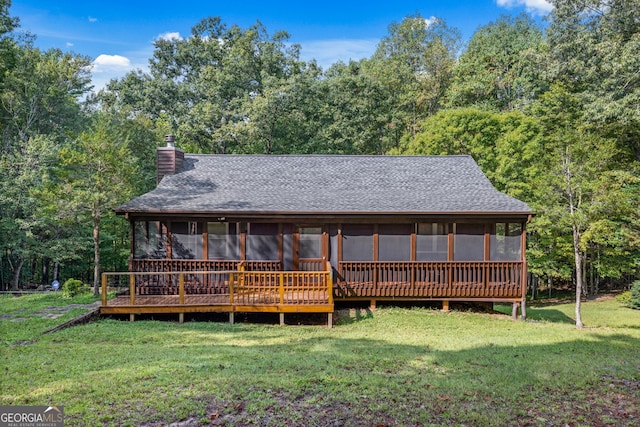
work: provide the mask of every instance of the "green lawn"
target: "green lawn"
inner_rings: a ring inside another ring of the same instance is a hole
[[[4,374],[0,386],[0,405],[64,405],[66,425],[159,425],[191,419],[191,425],[322,426],[344,425],[357,426],[456,425],[480,426],[549,425],[640,425],[640,312],[623,308],[614,299],[584,303],[583,315],[586,328],[578,332],[571,322],[573,305],[528,306],[528,322],[512,321],[509,315],[385,307],[372,312],[362,310],[343,315],[332,330],[319,326],[277,326],[270,324],[138,321],[134,323],[105,319],[46,335],[40,333],[67,318],[42,319],[42,309],[70,302],[52,294],[16,298],[0,297],[0,368]]]

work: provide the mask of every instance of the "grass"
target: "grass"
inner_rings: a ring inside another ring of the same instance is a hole
[[[128,322],[106,319],[47,335],[39,335],[50,326],[42,319],[18,322],[2,319],[0,405],[64,405],[66,425],[157,425],[190,419],[191,425],[280,426],[350,425],[354,426],[455,425],[492,426],[517,425],[639,425],[640,410],[640,312],[622,307],[613,299],[583,304],[585,329],[577,332],[571,322],[572,304],[563,304],[528,307],[529,322],[520,322],[503,315],[387,307],[371,312],[357,310],[342,316],[332,331],[320,326],[280,326],[244,323],[232,325],[221,322],[188,322],[183,324],[155,321]],[[0,315],[55,304],[32,296],[0,300]]]

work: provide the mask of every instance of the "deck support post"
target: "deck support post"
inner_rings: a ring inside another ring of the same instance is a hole
[[[230,312],[229,313],[229,322],[232,326],[234,323],[234,312],[232,311]]]
[[[134,322],[135,320],[135,314],[131,313],[130,314],[130,322]]]
[[[279,315],[279,320],[280,326],[284,326],[285,324],[285,316],[283,312],[280,312]]]
[[[512,305],[512,319],[515,320],[517,319],[518,305],[520,305],[516,302],[513,302]]]
[[[526,299],[523,299],[521,303],[521,320],[524,321],[526,320]]]
[[[333,313],[331,312],[329,312],[328,315],[327,325],[330,330],[333,326]]]
[[[443,300],[442,303],[442,311],[448,312],[449,310],[449,300]]]
[[[370,300],[370,308],[371,310],[375,310],[376,309],[376,305],[377,301],[375,299],[371,299],[373,300]]]
[[[183,324],[184,322],[184,313],[180,312],[182,313],[179,313],[178,320],[180,324]]]

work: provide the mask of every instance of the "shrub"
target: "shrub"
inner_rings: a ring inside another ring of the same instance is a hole
[[[631,308],[640,309],[640,280],[638,280],[632,283],[630,292],[631,294],[631,300],[629,305]]]
[[[626,291],[617,295],[615,299],[621,304],[624,306],[629,307],[631,306],[631,291]]]
[[[87,290],[81,281],[76,279],[69,279],[62,285],[63,297],[66,298],[71,298],[83,293]]]

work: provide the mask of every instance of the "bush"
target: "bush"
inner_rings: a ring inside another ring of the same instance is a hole
[[[615,299],[621,304],[624,306],[629,307],[631,306],[631,291],[626,291],[617,295]]]
[[[83,293],[87,290],[83,283],[79,280],[75,279],[69,279],[62,285],[63,297],[66,298],[71,298]]]
[[[632,283],[630,292],[631,294],[631,300],[629,305],[631,308],[640,309],[640,280],[638,280]]]

